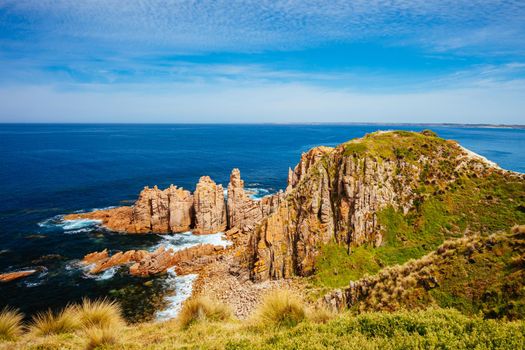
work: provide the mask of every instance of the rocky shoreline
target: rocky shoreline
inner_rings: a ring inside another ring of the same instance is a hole
[[[83,263],[90,266],[90,273],[99,273],[114,266],[128,265],[130,274],[144,277],[163,273],[174,267],[178,275],[195,274],[199,276],[194,285],[194,293],[209,294],[230,304],[238,317],[246,317],[266,290],[285,287],[297,289],[301,294],[301,282],[294,280],[293,276],[308,276],[314,273],[320,247],[329,242],[334,242],[347,248],[349,255],[354,248],[365,244],[378,247],[384,244],[383,228],[376,214],[387,206],[406,214],[425,201],[429,194],[421,192],[421,186],[433,187],[437,194],[445,191],[461,177],[487,177],[493,173],[524,180],[523,174],[508,172],[481,157],[476,157],[455,142],[441,139],[428,130],[421,133],[393,131],[373,133],[334,147],[316,147],[303,154],[297,166],[289,171],[286,190],[257,200],[250,198],[238,169],[233,169],[226,192],[208,176],[201,177],[193,193],[172,185],[164,190],[145,186],[134,205],[64,216],[65,220],[89,219],[102,221],[102,225],[113,231],[131,234],[172,233],[191,231],[195,234],[207,234],[223,232],[233,245],[227,248],[210,245],[201,245],[177,252],[161,247],[153,252],[137,251],[118,252],[110,256],[107,250],[86,255]]]

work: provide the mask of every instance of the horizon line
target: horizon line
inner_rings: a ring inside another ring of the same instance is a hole
[[[404,126],[440,126],[473,127],[513,128],[525,128],[525,124],[511,124],[499,123],[495,124],[489,123],[452,123],[398,122],[252,122],[254,123],[246,122],[12,122],[6,121],[8,122],[0,122],[0,125],[272,125],[276,126],[297,125],[381,125]]]

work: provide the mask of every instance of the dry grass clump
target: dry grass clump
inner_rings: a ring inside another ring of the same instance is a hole
[[[264,326],[271,325],[279,327],[292,327],[305,320],[306,316],[305,305],[295,294],[288,290],[277,290],[267,294],[262,303],[255,312],[254,317],[255,324],[259,326]]]
[[[511,229],[512,233],[521,234],[525,234],[525,225],[516,225]]]
[[[220,321],[232,319],[232,313],[230,308],[223,303],[221,303],[204,296],[200,296],[187,300],[184,304],[177,319],[178,324],[183,328],[186,328],[195,323],[205,321]]]
[[[35,315],[32,319],[30,330],[36,334],[44,336],[47,335],[67,333],[74,331],[80,327],[80,323],[77,316],[76,307],[69,306],[57,313],[50,310]]]
[[[87,339],[86,349],[91,350],[102,346],[113,345],[119,343],[120,330],[115,327],[111,327],[105,326],[103,327],[92,327],[84,329],[84,333]]]
[[[116,302],[105,299],[96,300],[92,301],[88,299],[84,299],[77,309],[78,317],[82,325],[86,327],[113,328],[111,327],[118,328],[124,326],[125,322],[122,316],[121,308]]]
[[[22,334],[23,328],[22,322],[23,320],[23,315],[17,310],[5,307],[0,313],[0,340],[14,340]]]
[[[336,313],[327,308],[328,307],[318,305],[318,306],[308,309],[306,313],[308,319],[313,322],[316,323],[322,323],[322,324],[326,323],[332,319],[336,316]]]

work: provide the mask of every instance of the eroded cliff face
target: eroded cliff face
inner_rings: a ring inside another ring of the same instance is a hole
[[[222,185],[216,183],[208,176],[201,177],[193,194],[189,191],[172,185],[165,190],[161,190],[156,186],[152,188],[146,187],[141,191],[137,200],[133,206],[127,206],[95,211],[89,213],[73,214],[65,216],[65,220],[84,219],[91,219],[100,220],[104,226],[114,231],[130,233],[173,233],[191,231],[197,234],[207,234],[219,232],[229,229],[237,229],[244,234],[252,231],[263,218],[274,212],[284,197],[283,192],[267,196],[259,200],[251,199],[246,191],[238,169],[233,169],[227,191],[228,197],[227,203]]]
[[[238,228],[244,233],[252,231],[263,218],[274,212],[284,197],[284,193],[280,192],[274,195],[267,196],[259,200],[255,200],[249,197],[248,193],[244,190],[244,182],[241,178],[239,169],[233,169],[231,174],[227,192],[227,202],[228,222],[230,228]]]
[[[406,213],[423,200],[427,194],[420,194],[421,186],[432,184],[439,191],[443,190],[462,173],[471,171],[479,176],[491,171],[500,171],[494,165],[469,154],[456,143],[438,138],[431,134],[400,132],[377,132],[341,145],[333,149],[325,147],[315,148],[302,155],[300,162],[293,172],[289,172],[289,185],[284,198],[276,211],[261,222],[252,235],[250,241],[251,267],[252,278],[256,280],[289,277],[293,275],[305,276],[314,272],[316,258],[322,245],[333,240],[347,247],[348,251],[363,244],[381,245],[383,240],[382,231],[377,215],[380,210],[389,206]]]
[[[138,199],[132,209],[131,221],[134,227],[133,232],[139,233],[156,232],[180,232],[187,231],[191,228],[193,220],[193,197],[190,192],[172,185],[164,190],[159,190],[156,185],[153,189],[146,187],[141,192]]]
[[[209,176],[204,176],[200,178],[194,194],[195,224],[194,233],[202,234],[218,232],[226,229],[227,225],[224,191],[222,185],[217,185]]]

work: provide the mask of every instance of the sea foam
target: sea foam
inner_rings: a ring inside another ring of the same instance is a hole
[[[179,313],[182,307],[183,302],[189,298],[192,294],[193,288],[193,283],[198,276],[197,274],[191,274],[182,276],[178,276],[173,268],[167,270],[168,276],[166,283],[170,289],[172,289],[175,293],[174,295],[166,297],[165,299],[168,305],[164,310],[157,311],[156,315],[157,321],[165,321],[176,317]]]
[[[189,231],[188,232],[178,233],[171,235],[158,235],[162,238],[161,242],[151,248],[151,250],[155,250],[161,246],[164,245],[166,249],[173,249],[174,252],[178,251],[203,244],[209,244],[218,246],[227,247],[233,243],[230,241],[225,239],[225,235],[224,232],[220,232],[212,234],[196,235]]]
[[[64,220],[64,215],[58,215],[51,218],[45,220],[38,223],[38,226],[44,229],[49,230],[61,230],[65,233],[70,234],[74,234],[86,232],[99,227],[102,221],[100,220],[86,219],[82,219]]]

